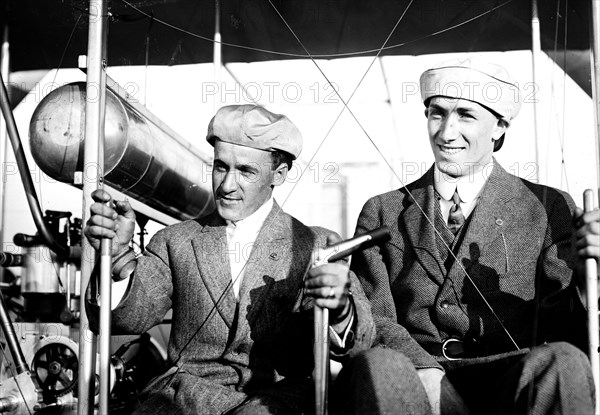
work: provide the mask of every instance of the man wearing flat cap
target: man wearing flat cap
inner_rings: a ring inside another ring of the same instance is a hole
[[[208,216],[166,227],[154,236],[141,257],[136,258],[129,246],[133,233],[135,216],[128,202],[119,200],[109,207],[110,195],[96,190],[85,234],[96,249],[101,237],[113,239],[113,280],[129,279],[129,288],[112,313],[113,326],[129,333],[142,333],[161,322],[166,312],[172,307],[173,320],[168,350],[169,371],[150,382],[140,397],[139,414],[305,414],[314,411],[314,386],[311,378],[313,341],[312,308],[315,303],[330,310],[330,341],[332,357],[343,360],[350,352],[370,347],[374,331],[369,305],[356,278],[344,262],[313,266],[313,253],[340,238],[326,229],[306,226],[283,211],[272,197],[273,188],[283,183],[292,162],[302,151],[302,137],[295,125],[285,116],[272,113],[260,106],[238,105],[220,108],[208,126],[207,140],[215,148],[212,181],[216,210]]]
[[[389,413],[405,413],[408,406],[416,410],[411,413],[534,414],[593,414],[594,386],[587,356],[581,351],[587,349],[584,277],[576,272],[578,256],[598,258],[599,211],[583,215],[568,194],[556,189],[536,184],[507,173],[493,157],[493,152],[499,150],[512,120],[517,116],[521,105],[519,89],[502,66],[471,60],[446,63],[422,73],[420,80],[430,142],[436,163],[418,180],[399,189],[368,199],[358,219],[357,234],[387,224],[393,235],[388,243],[354,254],[351,265],[370,300],[376,325],[376,348],[364,354],[374,384],[389,383],[388,369],[393,370],[397,398],[388,402]]]

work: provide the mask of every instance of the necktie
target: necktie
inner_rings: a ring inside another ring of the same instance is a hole
[[[456,235],[461,227],[464,223],[465,219],[464,215],[460,206],[460,198],[457,191],[456,189],[453,195],[452,200],[453,204],[449,211],[448,224],[449,229]]]

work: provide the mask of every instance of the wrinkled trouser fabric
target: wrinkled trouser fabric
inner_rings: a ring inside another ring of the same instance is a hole
[[[446,370],[447,378],[454,388],[442,386],[441,401],[441,411],[442,415],[466,413],[481,415],[496,414],[525,414],[530,415],[545,414],[592,414],[594,410],[594,384],[588,357],[580,350],[569,343],[557,342],[535,347],[530,350],[526,350],[481,358],[456,361],[439,360]],[[336,413],[349,414],[398,414],[425,415],[431,413],[431,407],[416,370],[409,359],[400,352],[384,348],[375,348],[355,356],[341,371],[335,386],[334,405],[342,410]],[[461,401],[466,402],[469,410],[461,407]]]
[[[497,359],[479,359],[473,364],[462,365],[451,362],[446,366],[448,378],[468,404],[473,414],[526,414],[531,415],[566,414],[594,414],[594,384],[589,359],[581,350],[568,343],[556,342],[534,347],[527,353],[517,353]]]
[[[393,350],[384,348],[374,348],[357,355],[346,363],[338,376],[334,390],[333,399],[334,407],[339,409],[335,414],[388,414],[400,415],[404,414],[419,415],[431,414],[431,409],[426,392],[420,380],[416,370],[408,358],[402,354]]]

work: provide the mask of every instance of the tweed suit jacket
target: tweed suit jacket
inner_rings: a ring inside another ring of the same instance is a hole
[[[159,231],[151,240],[143,257],[139,258],[129,290],[112,315],[114,326],[129,333],[142,333],[161,322],[169,308],[173,310],[172,326],[168,349],[169,371],[150,382],[143,394],[146,400],[138,411],[142,413],[162,413],[217,414],[226,412],[240,404],[251,394],[258,392],[285,378],[291,390],[295,390],[294,381],[297,385],[309,383],[313,366],[312,347],[312,312],[305,311],[313,304],[302,297],[303,277],[310,266],[312,250],[324,246],[329,231],[322,228],[309,228],[287,214],[275,203],[252,247],[244,247],[242,254],[249,255],[239,293],[239,303],[233,295],[224,221],[215,213],[201,219],[182,222]],[[349,353],[370,347],[375,334],[369,304],[355,276],[351,274],[354,287],[354,300],[357,319],[350,335],[350,349],[333,351],[341,358]],[[311,396],[299,396],[306,402]]]
[[[520,349],[547,341],[566,340],[585,348],[585,312],[574,283],[575,255],[572,242],[573,233],[572,214],[575,204],[567,194],[552,188],[532,183],[508,173],[496,162],[471,217],[461,245],[455,248],[457,260],[447,270],[436,247],[436,234],[433,224],[437,201],[434,194],[433,167],[420,179],[404,188],[374,197],[365,204],[358,220],[356,234],[385,225],[390,228],[392,237],[385,245],[360,252],[353,256],[351,267],[360,280],[371,303],[377,330],[377,343],[402,351],[419,368],[440,366],[420,345],[440,343],[449,338],[457,338],[477,345],[485,356],[514,351],[516,347],[483,299],[488,302]],[[465,270],[473,281],[468,280]]]

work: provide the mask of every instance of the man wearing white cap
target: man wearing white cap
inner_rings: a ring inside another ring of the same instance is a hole
[[[141,333],[160,323],[169,309],[173,309],[173,321],[168,349],[169,371],[150,382],[140,397],[139,414],[301,414],[313,411],[312,356],[312,305],[330,308],[330,343],[333,357],[343,359],[351,351],[369,348],[375,333],[368,303],[355,277],[344,262],[312,267],[312,253],[334,241],[337,236],[326,229],[306,226],[282,211],[272,196],[273,188],[283,183],[293,160],[300,154],[302,143],[300,132],[288,118],[254,105],[237,105],[220,108],[208,126],[207,140],[214,148],[212,179],[216,210],[208,216],[167,227],[153,237],[142,257],[136,258],[129,245],[133,232],[135,216],[128,202],[120,200],[109,207],[110,195],[96,190],[85,234],[97,250],[101,237],[113,238],[113,280],[128,280],[128,290],[112,313],[112,320],[117,329],[131,333]],[[355,296],[349,295],[352,284]]]
[[[569,195],[559,190],[529,182],[506,172],[492,156],[500,148],[510,123],[518,113],[521,104],[519,90],[501,66],[468,60],[442,65],[424,72],[420,80],[430,142],[435,159],[434,165],[417,181],[397,190],[374,197],[365,204],[358,220],[357,233],[387,224],[393,232],[390,242],[353,255],[351,268],[359,278],[371,303],[377,330],[376,342],[388,348],[372,361],[374,383],[381,382],[377,377],[387,375],[381,369],[389,366],[386,361],[402,361],[399,378],[412,380],[412,395],[390,401],[389,413],[397,413],[411,403],[429,399],[430,407],[418,406],[415,413],[536,414],[574,414],[593,413],[593,382],[588,359],[580,348],[586,349],[586,312],[581,298],[584,291],[583,277],[576,274],[577,254],[598,258],[598,211],[582,216]],[[402,380],[398,388],[409,389]]]

